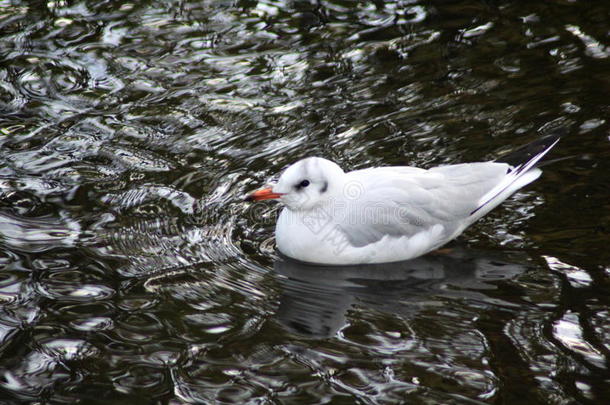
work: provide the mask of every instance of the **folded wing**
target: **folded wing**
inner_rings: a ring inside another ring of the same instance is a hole
[[[410,237],[440,224],[443,228],[443,236],[440,240],[441,244],[471,223],[470,214],[479,207],[481,198],[500,183],[507,175],[510,166],[504,163],[484,162],[437,167],[429,170],[409,168],[386,168],[370,169],[349,173],[350,181],[359,186],[362,193],[352,200],[348,194],[345,199],[345,214],[356,217],[342,218],[340,228],[353,247],[361,247],[378,241],[385,237],[397,238]]]

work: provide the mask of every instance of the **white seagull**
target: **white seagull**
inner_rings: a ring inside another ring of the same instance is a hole
[[[336,163],[320,157],[309,157],[294,163],[285,170],[275,185],[253,192],[246,197],[247,201],[278,199],[284,206],[276,225],[276,244],[282,254],[301,261],[320,264],[343,265],[392,262],[411,259],[436,249],[460,235],[467,227],[486,214],[518,190],[538,178],[542,171],[536,167],[540,160],[559,140],[559,136],[552,135],[538,140],[496,161],[456,164],[424,169],[406,166],[369,168],[345,173]]]

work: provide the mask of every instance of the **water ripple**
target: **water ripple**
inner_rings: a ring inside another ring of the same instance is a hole
[[[419,1],[217,2],[0,1],[0,303],[0,396],[10,403],[144,402],[267,403],[520,403],[525,397],[535,402],[600,403],[606,399],[610,335],[605,287],[610,260],[606,244],[610,223],[606,175],[610,168],[607,97],[607,6],[601,2],[423,2]],[[319,155],[333,159],[348,170],[380,165],[433,165],[492,158],[559,126],[570,132],[555,151],[562,160],[549,165],[541,179],[471,228],[447,250],[401,267],[334,269],[290,263],[275,251],[273,228],[280,208],[273,204],[243,204],[242,195],[274,179],[285,166],[304,156]]]

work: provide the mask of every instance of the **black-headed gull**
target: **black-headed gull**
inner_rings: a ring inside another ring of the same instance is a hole
[[[502,161],[495,161],[459,164],[436,167],[427,170],[413,167],[381,167],[345,172],[335,163],[320,157],[309,157],[294,163],[285,170],[275,185],[251,193],[245,200],[252,201],[278,199],[285,205],[276,223],[276,241],[279,251],[289,257],[306,262],[339,265],[390,262],[411,259],[438,248],[459,235],[469,226],[497,206],[515,192],[539,177],[542,171],[535,165],[559,140],[559,136],[550,136],[525,146]],[[514,162],[521,157],[521,163]]]

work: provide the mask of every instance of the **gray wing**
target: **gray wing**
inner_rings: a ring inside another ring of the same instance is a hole
[[[388,235],[393,237],[410,236],[428,229],[437,224],[442,225],[447,238],[451,235],[469,219],[470,213],[478,207],[481,198],[495,186],[506,176],[509,166],[503,163],[485,162],[444,166],[427,170],[411,168],[384,168],[363,170],[349,173],[349,183],[355,188],[360,187],[361,193],[355,199],[346,192],[344,215],[338,225],[352,246],[361,247],[378,241]]]

